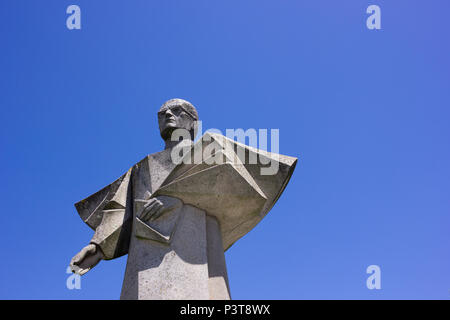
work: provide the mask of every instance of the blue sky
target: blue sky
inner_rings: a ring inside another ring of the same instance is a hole
[[[290,183],[268,216],[254,229],[225,253],[233,299],[450,299],[450,194],[450,60],[448,1],[267,0],[225,1],[187,0],[123,1],[50,0],[40,1],[0,1],[0,105],[2,124],[0,131],[2,186],[0,293],[1,299],[119,299],[126,258],[103,262],[81,278],[81,290],[67,290],[65,270],[72,256],[88,243],[93,233],[78,217],[73,204],[105,186],[146,155],[163,149],[155,115],[161,103],[176,96],[193,102],[206,128],[276,128],[280,130],[280,152],[300,159]],[[66,29],[66,7],[74,3],[81,7],[82,30]],[[366,29],[366,8],[372,4],[380,5],[382,30]],[[366,289],[366,267],[375,264],[381,267],[381,290]]]

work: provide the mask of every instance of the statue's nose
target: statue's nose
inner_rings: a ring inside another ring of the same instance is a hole
[[[165,115],[166,119],[173,118],[174,116],[174,115],[170,109],[166,111]]]

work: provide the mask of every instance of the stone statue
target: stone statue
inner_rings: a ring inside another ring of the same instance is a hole
[[[149,155],[132,167],[115,182],[74,205],[80,216],[95,232],[89,244],[73,257],[70,263],[72,271],[82,275],[91,269],[102,260],[109,260],[128,254],[127,265],[120,299],[230,299],[230,294],[224,253],[231,245],[248,232],[266,215],[283,191],[295,167],[297,159],[256,149],[214,133],[207,133],[194,144],[197,128],[198,114],[193,104],[181,99],[172,99],[163,104],[158,113],[158,119],[161,136],[165,142],[165,150]],[[263,174],[264,167],[270,162],[277,164],[277,171],[269,174]],[[174,155],[179,155],[180,160],[174,161]]]

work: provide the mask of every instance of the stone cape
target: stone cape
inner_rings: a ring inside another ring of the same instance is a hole
[[[251,230],[269,211],[283,191],[295,167],[297,159],[252,148],[216,134],[206,133],[194,146],[188,156],[197,157],[196,148],[201,147],[201,160],[175,164],[172,160],[170,149],[149,155],[134,166],[113,183],[75,205],[80,216],[95,232],[91,242],[99,245],[107,261],[128,253],[128,258],[121,295],[121,299],[230,299],[224,252],[235,242]],[[139,218],[143,203],[152,197],[164,200],[167,208],[164,214],[153,220],[143,221]],[[274,163],[277,167],[276,173],[269,175],[261,174],[263,168]]]

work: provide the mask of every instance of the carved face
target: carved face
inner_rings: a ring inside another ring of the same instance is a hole
[[[194,128],[194,124],[195,120],[181,105],[177,104],[173,104],[161,108],[158,113],[158,120],[161,136],[165,140],[170,138],[171,133],[176,129],[185,129],[191,132]]]

